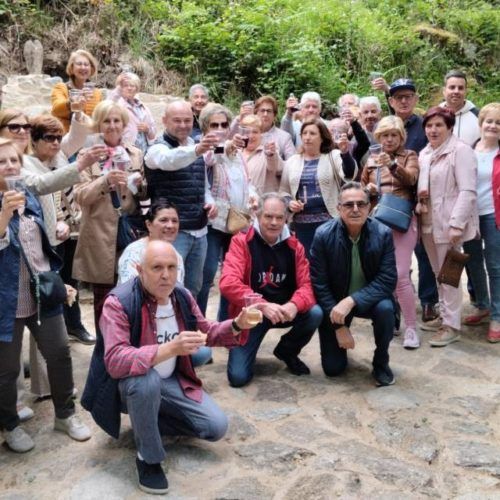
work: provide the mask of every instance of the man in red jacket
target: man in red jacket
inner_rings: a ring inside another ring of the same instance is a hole
[[[310,280],[309,267],[302,244],[290,233],[286,224],[287,200],[276,193],[267,193],[261,198],[256,220],[247,233],[241,233],[234,236],[224,261],[220,283],[221,294],[229,301],[229,315],[234,318],[245,305],[245,296],[256,293],[263,295],[256,307],[263,313],[263,322],[249,331],[242,332],[241,343],[246,343],[230,350],[227,370],[229,382],[233,387],[242,387],[253,378],[253,368],[259,347],[265,335],[270,328],[286,328],[292,326],[291,330],[282,336],[274,351],[274,355],[285,363],[290,371],[296,375],[310,374],[310,369],[297,357],[301,350],[310,340],[322,319],[322,311],[316,304]]]

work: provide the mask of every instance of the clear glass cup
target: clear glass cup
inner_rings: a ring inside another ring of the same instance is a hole
[[[78,89],[70,89],[69,94],[70,106],[71,112],[78,112],[83,110],[83,91]]]
[[[23,204],[17,208],[19,215],[23,215],[25,210],[26,189],[26,185],[23,176],[19,175],[17,176],[8,176],[4,178],[7,185],[9,191],[15,191],[22,195],[24,200]]]
[[[248,146],[249,138],[251,130],[250,128],[246,127],[240,126],[238,131],[239,133],[242,137],[245,144],[245,148]]]
[[[257,293],[252,293],[244,296],[245,303],[245,307],[247,308],[247,320],[252,326],[256,326],[258,324],[262,322],[263,318],[262,311],[253,306],[262,301],[262,295]]]
[[[372,159],[373,163],[378,166],[379,166],[379,160],[378,162],[379,157],[382,152],[382,145],[378,144],[374,144],[369,147],[369,154]]]
[[[96,86],[95,82],[88,81],[83,84],[83,94],[84,94],[86,98],[92,98],[95,90]]]
[[[369,81],[370,83],[379,78],[382,78],[384,73],[373,71],[369,73]]]

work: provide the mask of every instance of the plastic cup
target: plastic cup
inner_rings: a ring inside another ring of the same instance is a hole
[[[373,145],[369,146],[369,150],[370,156],[377,156],[381,154],[382,152],[382,145],[378,144]]]
[[[369,81],[370,83],[374,81],[376,79],[384,77],[382,76],[384,75],[380,72],[372,71],[374,72],[370,72],[369,77]]]
[[[241,127],[243,126],[239,127],[239,133],[242,137],[244,142],[245,142],[245,149],[248,145],[250,132],[251,132],[251,129],[247,127]]]
[[[82,91],[78,89],[70,89],[69,94],[70,106],[71,112],[77,112],[82,111],[83,107],[82,99],[83,95],[83,91]]]

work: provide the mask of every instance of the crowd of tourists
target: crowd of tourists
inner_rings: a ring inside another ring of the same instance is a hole
[[[81,403],[102,429],[118,438],[121,414],[128,413],[137,448],[136,462],[141,490],[164,494],[169,486],[161,465],[166,455],[162,436],[185,435],[216,441],[226,434],[227,417],[204,389],[193,367],[212,362],[212,347],[228,347],[227,382],[241,388],[252,380],[259,347],[270,328],[286,329],[273,352],[294,376],[311,374],[299,355],[318,329],[321,364],[326,377],[340,376],[348,367],[348,351],[356,348],[350,325],[354,317],[371,318],[375,346],[371,374],[377,387],[396,382],[388,361],[392,336],[401,335],[402,346],[409,351],[420,348],[425,330],[431,347],[443,347],[461,339],[461,325],[489,323],[485,341],[500,343],[500,103],[491,103],[478,110],[467,98],[467,76],[455,69],[444,76],[443,103],[418,112],[418,89],[409,77],[388,82],[378,73],[371,81],[373,95],[360,97],[350,93],[339,96],[336,116],[324,118],[320,94],[309,90],[298,99],[291,93],[280,118],[278,101],[272,94],[243,102],[235,117],[223,104],[211,102],[208,87],[194,83],[186,97],[172,98],[166,104],[159,131],[149,110],[139,98],[140,78],[127,69],[116,76],[116,87],[109,92],[95,86],[99,62],[85,49],[71,53],[66,70],[69,81],[53,86],[51,113],[28,117],[22,109],[0,110],[0,389],[0,426],[7,446],[17,453],[31,450],[35,443],[20,423],[35,416],[25,399],[25,371],[31,377],[31,391],[38,399],[52,398],[55,413],[54,428],[79,442],[91,438],[91,430],[75,413],[75,390],[69,339],[94,347]],[[94,325],[83,325],[78,291],[83,281],[93,292]],[[461,272],[464,266],[472,313],[462,317]],[[206,319],[209,294],[217,282],[217,317]],[[22,340],[30,342],[29,362],[22,357]]]

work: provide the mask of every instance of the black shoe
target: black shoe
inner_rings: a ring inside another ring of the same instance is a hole
[[[90,345],[95,344],[96,340],[95,337],[90,334],[84,327],[73,329],[69,329],[69,327],[67,331],[69,336],[71,340],[75,340],[81,343],[86,345]]]
[[[387,386],[395,384],[395,379],[393,373],[388,364],[384,366],[373,366],[372,376],[374,377],[377,386]]]
[[[30,366],[29,362],[25,361],[23,363],[24,378],[26,379],[30,378]]]
[[[279,345],[274,349],[273,353],[277,358],[285,363],[291,373],[298,376],[302,375],[306,375],[310,374],[310,370],[305,363],[301,361],[298,357],[280,352]]]
[[[149,464],[142,460],[136,457],[136,463],[139,480],[139,488],[143,491],[152,494],[165,494],[168,490],[168,481],[160,463],[154,464]]]
[[[435,304],[426,304],[422,306],[422,321],[424,322],[428,322],[433,320],[437,318],[439,315]]]

